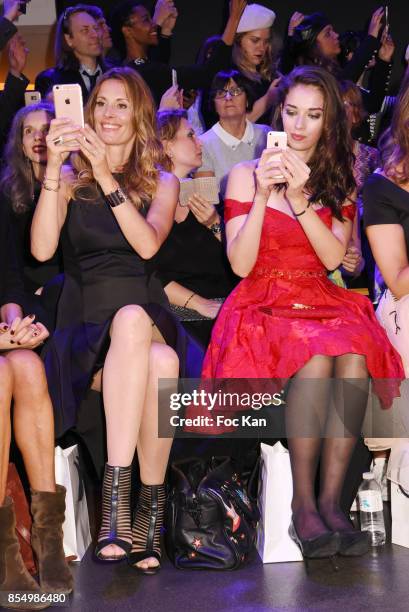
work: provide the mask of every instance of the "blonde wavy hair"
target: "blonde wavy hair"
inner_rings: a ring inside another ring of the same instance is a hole
[[[264,80],[271,81],[276,71],[276,62],[273,57],[273,45],[272,34],[261,63],[256,72],[253,66],[249,64],[245,57],[241,44],[242,39],[249,32],[243,32],[235,35],[232,54],[233,62],[242,74],[254,81],[259,81]]]
[[[94,113],[99,92],[103,83],[109,80],[116,80],[121,82],[125,88],[133,109],[133,127],[135,135],[134,147],[128,160],[122,169],[123,177],[122,187],[132,197],[132,201],[138,209],[152,199],[156,191],[159,175],[166,161],[166,157],[157,133],[154,101],[148,87],[142,78],[132,68],[113,68],[100,77],[85,107],[85,121],[95,130]],[[76,153],[71,156],[71,163],[77,175],[72,185],[73,197],[80,197],[84,199],[92,199],[97,193],[97,183],[93,175],[91,163],[82,153]],[[92,196],[88,196],[91,187]]]
[[[386,176],[398,184],[403,184],[409,181],[409,72],[407,72],[400,89],[394,110],[390,128],[386,130],[380,139],[378,146],[380,151],[383,168]]]

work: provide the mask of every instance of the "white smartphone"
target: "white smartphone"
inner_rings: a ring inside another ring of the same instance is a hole
[[[53,85],[53,94],[56,118],[70,118],[74,124],[84,128],[84,119],[83,104],[82,91],[79,84],[62,84],[62,85]]]
[[[37,91],[26,91],[24,95],[25,102],[25,106],[36,104],[40,102],[41,102],[41,93]]]
[[[267,135],[267,148],[270,149],[278,148],[284,151],[287,147],[287,133],[283,131],[269,131]]]
[[[287,149],[287,133],[283,131],[270,131],[267,135],[267,149],[272,149],[272,152],[269,161],[274,161],[274,159],[280,160],[281,151]],[[278,174],[276,178],[284,178],[284,175]],[[279,149],[279,152],[274,153],[274,149]]]
[[[178,86],[177,76],[177,72],[176,70],[172,68],[172,86]]]

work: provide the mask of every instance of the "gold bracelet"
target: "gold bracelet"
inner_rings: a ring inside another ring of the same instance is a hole
[[[58,192],[59,190],[59,184],[57,188],[53,188],[46,185],[44,180],[42,183],[43,190],[44,189],[48,191]]]
[[[55,182],[59,184],[60,182],[60,177],[59,179],[55,179],[48,177],[45,175],[44,176],[43,181],[50,181]]]
[[[195,295],[196,295],[194,291],[190,296],[185,303],[183,307],[186,308],[188,304]]]

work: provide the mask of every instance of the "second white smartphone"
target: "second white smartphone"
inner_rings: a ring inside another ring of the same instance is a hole
[[[27,91],[24,93],[25,105],[26,106],[32,105],[41,102],[41,93],[37,91],[33,91],[29,90],[31,91]]]
[[[285,150],[287,147],[287,133],[283,131],[270,131],[267,135],[267,149],[271,149],[272,151],[269,161],[274,161],[274,159],[280,160],[281,151]],[[284,178],[284,175],[278,174],[276,178]],[[275,154],[274,149],[279,149]]]

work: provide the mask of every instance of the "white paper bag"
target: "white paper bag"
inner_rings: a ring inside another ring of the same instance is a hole
[[[289,452],[281,443],[277,442],[274,447],[261,443],[261,456],[258,495],[258,501],[261,517],[258,525],[256,546],[263,563],[279,562],[302,561],[303,557],[299,548],[291,539],[288,534],[288,530],[291,519],[291,503],[293,491]]]
[[[409,439],[396,440],[396,444],[393,444],[388,465],[388,477],[391,481],[391,502],[392,524],[392,543],[407,547],[409,548]]]
[[[66,488],[66,502],[65,521],[63,525],[64,543],[64,551],[66,557],[74,557],[76,562],[81,560],[91,542],[91,538],[87,502],[83,483],[79,470],[79,461],[78,446],[75,445],[63,450],[57,446],[55,450],[55,475],[57,484],[62,485]]]

